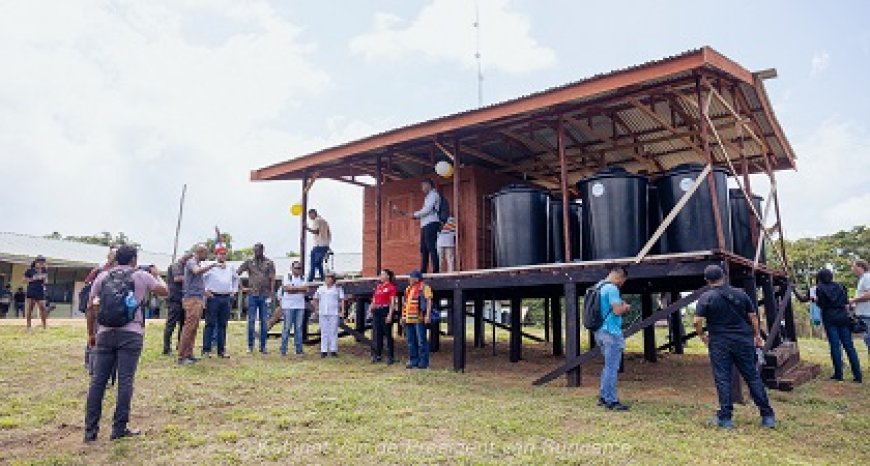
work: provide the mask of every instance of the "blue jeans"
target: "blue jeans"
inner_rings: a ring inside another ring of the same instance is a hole
[[[420,368],[427,368],[429,365],[429,347],[426,324],[421,323],[415,324],[406,324],[405,329],[408,344],[409,358],[409,365]]]
[[[267,330],[268,332],[267,323],[269,310],[266,301],[266,297],[260,296],[254,296],[252,295],[248,297],[248,304],[247,323],[248,349],[252,351],[254,347],[254,333],[257,319],[259,315],[260,327],[259,337],[260,343],[260,352],[266,352]]]
[[[314,282],[315,271],[318,271],[320,276],[321,281],[325,280],[325,273],[323,265],[325,259],[329,251],[329,247],[325,246],[317,246],[312,248],[310,256],[310,270],[307,279],[308,282]]]
[[[860,316],[860,318],[864,321],[868,328],[868,330],[864,335],[864,341],[868,349],[869,352],[870,350],[870,316]]]
[[[286,354],[288,345],[290,327],[293,326],[293,333],[294,345],[296,354],[303,354],[303,326],[305,315],[305,308],[298,309],[283,309],[283,324],[280,354]]]
[[[853,343],[851,332],[848,325],[835,325],[822,322],[828,339],[833,366],[834,371],[833,378],[843,378],[843,361],[841,348],[845,349],[852,371],[853,377],[858,380],[862,380],[862,374],[859,359]]]
[[[709,355],[714,381],[717,391],[720,407],[716,417],[721,420],[731,420],[733,408],[732,397],[732,367],[736,367],[747,384],[750,394],[762,417],[773,416],[774,413],[769,403],[765,388],[757,369],[756,350],[750,337],[742,338],[731,338],[718,335],[711,335],[709,342]]]
[[[216,295],[207,299],[205,313],[205,325],[203,335],[202,353],[211,353],[212,344],[216,342],[217,348],[217,352],[221,355],[225,354],[226,340],[226,331],[231,310],[231,295]]]
[[[600,392],[599,396],[603,399],[605,403],[614,403],[619,401],[617,393],[617,383],[618,373],[625,345],[625,341],[622,335],[616,335],[599,328],[595,333],[595,338],[597,345],[601,347],[601,351],[605,361],[600,381]]]

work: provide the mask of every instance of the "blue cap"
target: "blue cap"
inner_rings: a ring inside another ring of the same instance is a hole
[[[421,279],[423,278],[423,274],[418,270],[414,270],[410,273],[410,277],[413,278],[417,279]]]

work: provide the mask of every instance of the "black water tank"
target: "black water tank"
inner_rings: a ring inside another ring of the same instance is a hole
[[[493,236],[496,266],[504,267],[539,264],[547,262],[547,223],[549,195],[543,190],[521,185],[509,185],[492,196],[493,220]]]
[[[563,240],[564,236],[562,200],[553,198],[550,200],[549,213],[549,251],[548,258],[550,262],[559,263],[565,262],[564,257],[564,244]],[[581,226],[582,206],[579,201],[569,202],[570,209],[569,216],[572,235],[571,242],[572,256],[572,260],[578,260],[582,259],[581,246],[582,231]]]
[[[704,180],[665,232],[667,249],[662,252],[675,253],[719,249],[712,199],[707,180]],[[688,191],[705,167],[695,164],[685,164],[674,168],[656,182],[661,212],[666,216],[680,200],[684,193]],[[726,170],[714,167],[713,172],[717,188],[715,197],[720,210],[726,249],[731,251],[732,247],[727,181],[728,175]]]
[[[731,226],[733,241],[733,251],[737,254],[746,258],[754,261],[756,252],[756,247],[753,243],[752,236],[752,223],[756,225],[755,230],[757,235],[764,235],[761,231],[761,223],[746,203],[742,190],[738,189],[732,189],[728,191],[731,209]],[[752,202],[756,210],[761,216],[762,212],[762,197],[752,194]],[[765,252],[763,245],[759,263],[766,263]]]
[[[577,183],[583,199],[582,222],[583,235],[582,239],[584,260],[593,260],[632,257],[638,254],[648,238],[648,209],[647,178],[630,173],[619,167],[612,167]]]
[[[658,199],[658,192],[656,187],[651,184],[648,188],[648,208],[649,206],[648,221],[649,226],[648,229],[650,237],[657,230],[663,220],[663,216]],[[652,255],[659,254],[664,250],[666,250],[666,235],[662,235],[659,240],[654,243],[648,254]]]

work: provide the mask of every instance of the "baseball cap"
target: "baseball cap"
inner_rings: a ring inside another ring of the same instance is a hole
[[[712,282],[720,280],[724,277],[724,271],[720,266],[716,265],[708,265],[704,270],[704,277],[708,282]]]
[[[423,278],[423,274],[418,270],[414,270],[408,275],[412,278],[418,279],[422,279]]]

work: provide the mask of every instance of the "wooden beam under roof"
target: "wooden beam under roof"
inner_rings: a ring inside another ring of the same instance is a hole
[[[576,120],[569,117],[565,117],[566,122],[572,127],[578,130],[589,138],[601,140],[615,147],[619,144],[616,140],[596,130],[590,126],[585,122]],[[642,164],[646,166],[653,172],[661,170],[651,161],[632,151],[625,151],[625,153]],[[623,151],[616,150],[617,154],[618,153]]]
[[[657,122],[660,126],[677,135],[680,132],[655,111],[648,108],[635,98],[629,98],[629,100],[635,108],[639,110]],[[694,141],[687,137],[679,137],[679,139],[686,143],[690,148],[705,159],[708,157],[701,148],[696,145]]]

